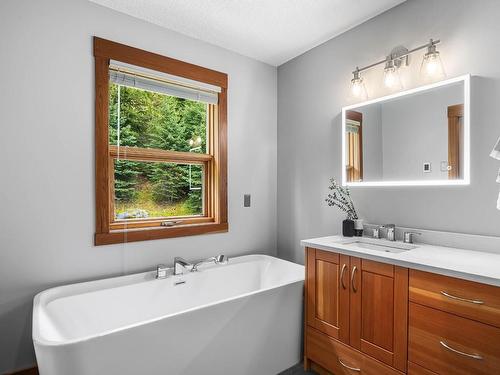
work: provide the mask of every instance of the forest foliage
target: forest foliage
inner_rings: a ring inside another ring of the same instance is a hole
[[[109,144],[136,147],[190,152],[206,152],[206,134],[207,104],[129,87],[110,84],[109,97]],[[202,213],[202,168],[198,165],[191,165],[191,178],[189,166],[171,163],[130,161],[121,159],[115,161],[115,216],[120,219],[141,217],[197,215]]]

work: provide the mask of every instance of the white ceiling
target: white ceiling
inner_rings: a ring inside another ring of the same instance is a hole
[[[270,64],[277,66],[389,9],[406,0],[90,0],[90,1],[181,33],[219,46]]]

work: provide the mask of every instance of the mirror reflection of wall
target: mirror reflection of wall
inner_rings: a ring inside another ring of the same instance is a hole
[[[464,82],[460,81],[454,83],[415,93],[356,107],[346,111],[345,116],[346,122],[345,126],[346,178],[347,182],[412,181],[439,180],[457,180],[464,179]]]

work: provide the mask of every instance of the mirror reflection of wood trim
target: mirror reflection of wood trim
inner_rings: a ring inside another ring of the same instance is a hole
[[[461,179],[461,162],[460,158],[463,141],[463,128],[464,104],[456,104],[448,107],[447,113],[448,115],[448,169],[449,167],[448,175],[448,179]]]
[[[346,147],[346,159],[347,163],[346,168],[347,182],[358,182],[363,180],[363,154],[362,131],[362,113],[355,111],[346,111],[346,135],[345,133],[347,149]]]

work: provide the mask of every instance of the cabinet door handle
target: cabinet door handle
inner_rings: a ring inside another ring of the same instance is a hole
[[[484,304],[484,302],[480,300],[476,300],[468,299],[460,297],[455,296],[448,293],[444,291],[441,291],[440,293],[445,296],[451,299],[457,300],[474,304],[480,305]]]
[[[340,276],[342,288],[345,289],[347,288],[344,281],[344,277],[345,271],[347,267],[347,265],[345,264],[343,264]]]
[[[352,367],[347,365],[339,358],[338,360],[341,365],[346,368],[353,371],[357,372],[361,372],[361,369],[359,368]]]
[[[460,355],[468,357],[474,359],[478,360],[482,360],[484,358],[480,355],[478,354],[471,354],[460,351],[451,347],[444,341],[440,341],[440,344],[445,348],[448,350]]]
[[[355,285],[354,280],[355,274],[357,270],[357,268],[355,265],[352,270],[351,280],[351,284],[353,292],[357,292],[357,287]]]

